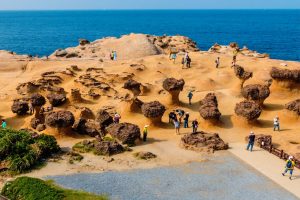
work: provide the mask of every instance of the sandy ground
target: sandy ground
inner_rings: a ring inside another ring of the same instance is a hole
[[[87,59],[33,60],[34,61],[5,58],[0,59],[0,117],[7,119],[9,127],[18,128],[28,128],[31,116],[18,117],[13,114],[10,109],[13,99],[20,97],[15,90],[18,84],[37,79],[41,77],[41,73],[51,71],[62,71],[74,64],[83,70],[78,72],[76,77],[62,76],[64,80],[59,86],[64,88],[69,93],[74,88],[79,88],[87,102],[76,105],[88,107],[95,112],[103,106],[111,106],[122,115],[122,122],[129,122],[137,124],[142,128],[148,121],[141,113],[128,111],[128,103],[124,102],[114,96],[124,96],[129,92],[122,88],[126,76],[133,73],[133,79],[142,83],[147,88],[139,98],[143,101],[148,102],[154,100],[158,100],[166,106],[167,110],[163,118],[163,125],[156,127],[152,125],[149,129],[149,142],[133,148],[134,152],[143,150],[152,152],[158,155],[158,159],[151,161],[140,161],[135,159],[130,152],[115,156],[113,162],[109,159],[87,154],[82,162],[74,165],[68,164],[67,161],[49,162],[47,166],[38,171],[34,171],[28,175],[39,177],[50,175],[67,174],[83,172],[95,172],[111,170],[122,170],[136,168],[149,168],[168,165],[176,165],[194,161],[201,161],[207,159],[207,154],[201,154],[190,151],[182,150],[179,146],[180,136],[176,136],[172,126],[167,123],[168,112],[176,108],[182,108],[190,113],[191,120],[197,118],[200,122],[200,129],[204,131],[217,132],[224,140],[230,144],[244,141],[250,130],[260,133],[272,135],[274,143],[280,148],[293,154],[300,152],[300,136],[298,132],[300,126],[298,118],[284,110],[284,104],[299,98],[299,90],[293,90],[285,89],[274,83],[271,88],[271,95],[265,102],[264,110],[257,124],[253,125],[246,124],[236,117],[234,113],[235,104],[243,100],[239,92],[239,81],[235,76],[231,67],[231,55],[205,52],[193,52],[189,54],[192,59],[192,65],[190,69],[182,69],[179,56],[176,65],[169,60],[167,55],[158,55],[126,60],[100,62],[99,60]],[[263,83],[270,78],[269,72],[273,66],[281,67],[280,63],[286,63],[289,69],[300,68],[300,63],[275,60],[264,58],[256,58],[238,55],[238,64],[253,72],[255,76],[244,84]],[[73,81],[81,75],[85,74],[85,70],[90,67],[103,68],[105,73],[93,75],[101,75],[103,80],[116,90],[117,94],[102,95],[100,99],[96,100],[90,99],[86,94],[89,89]],[[200,119],[198,102],[209,92],[215,92],[219,102],[219,109],[222,113],[221,124],[217,126],[213,126]],[[162,90],[162,82],[166,77],[183,78],[186,84],[180,95],[181,105],[171,105],[170,100],[170,95]],[[70,148],[77,142],[85,138],[71,133],[59,134],[54,130],[46,128],[45,133],[55,135],[63,148]],[[282,132],[273,132],[273,119],[277,114],[280,117]],[[194,90],[193,104],[188,106],[187,94],[189,90]],[[60,108],[69,110],[76,113],[74,106],[72,102]],[[221,64],[219,70],[214,67],[214,60],[220,56]],[[142,66],[143,70],[136,70],[131,64]],[[182,128],[182,134],[191,132]]]

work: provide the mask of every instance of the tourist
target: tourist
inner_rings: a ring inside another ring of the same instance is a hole
[[[232,67],[235,67],[237,59],[238,50],[236,47],[233,52],[233,56]]]
[[[283,172],[282,175],[285,176],[285,174],[289,171],[290,171],[290,175],[289,179],[292,180],[292,176],[295,165],[295,163],[293,159],[293,156],[289,156],[288,160],[286,162],[284,174]]]
[[[147,141],[148,129],[149,125],[145,125],[143,131],[143,141],[146,142]]]
[[[187,96],[189,100],[189,105],[191,105],[191,102],[193,95],[192,91],[190,91]]]
[[[274,119],[274,126],[273,130],[274,132],[277,128],[278,131],[280,131],[280,127],[279,118],[277,115]]]
[[[115,113],[113,120],[115,124],[118,124],[120,122],[121,116],[117,113]]]
[[[180,123],[176,118],[174,121],[175,130],[177,135],[181,134],[180,133]]]
[[[113,60],[116,61],[117,59],[117,52],[115,50],[113,53]]]
[[[198,128],[199,123],[198,123],[197,119],[196,119],[192,121],[192,127],[193,133],[196,133]]]
[[[216,68],[219,68],[220,62],[220,58],[218,57],[215,62],[216,64]]]
[[[184,118],[184,128],[188,128],[189,114],[188,112],[187,112]]]
[[[183,116],[184,116],[185,112],[185,111],[181,109],[177,109],[176,112],[178,113],[179,119],[179,123],[181,124]]]
[[[1,128],[4,129],[7,127],[7,124],[5,120],[3,119],[1,124]]]
[[[169,123],[173,123],[173,122],[177,117],[174,109],[173,111],[169,113]]]
[[[110,54],[110,59],[113,60],[114,60],[114,52],[113,50]]]
[[[251,153],[252,152],[255,141],[255,135],[253,131],[251,131],[249,136],[248,139],[247,152],[250,148]]]
[[[186,64],[187,68],[190,68],[191,66],[191,58],[188,56],[186,60]]]
[[[177,56],[177,53],[173,53],[175,52],[171,53],[171,61],[172,59],[174,64],[175,64]]]

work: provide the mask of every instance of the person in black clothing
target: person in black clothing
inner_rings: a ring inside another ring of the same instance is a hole
[[[173,123],[173,122],[177,117],[175,112],[173,111],[169,113],[169,123]]]
[[[197,131],[198,126],[198,122],[196,118],[193,122],[192,120],[192,125],[193,133],[196,133]]]
[[[181,109],[177,109],[176,112],[177,112],[179,117],[179,122],[181,126],[183,115],[184,117],[185,111]]]
[[[186,64],[187,68],[190,68],[191,66],[191,59],[188,55],[186,59]]]
[[[189,117],[189,113],[187,112],[184,118],[184,128],[188,128]]]
[[[250,148],[251,153],[252,152],[255,141],[255,135],[253,131],[251,131],[249,136],[248,139],[249,140],[248,143],[247,148],[247,152]]]

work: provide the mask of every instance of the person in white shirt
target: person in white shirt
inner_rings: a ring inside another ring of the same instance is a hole
[[[274,119],[274,126],[273,131],[277,130],[280,131],[280,127],[279,118],[277,115]]]

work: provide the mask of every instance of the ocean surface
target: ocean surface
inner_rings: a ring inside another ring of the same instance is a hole
[[[288,60],[300,60],[300,10],[148,10],[130,11],[0,11],[0,49],[10,50],[22,54],[28,54],[41,56],[50,54],[58,48],[65,48],[71,46],[77,46],[79,37],[93,40],[109,36],[119,36],[124,34],[135,33],[143,33],[159,35],[167,34],[170,35],[178,34],[188,36],[197,42],[199,48],[203,50],[209,49],[214,43],[225,44],[235,41],[252,49],[262,53],[266,52],[270,54],[272,58]]]

